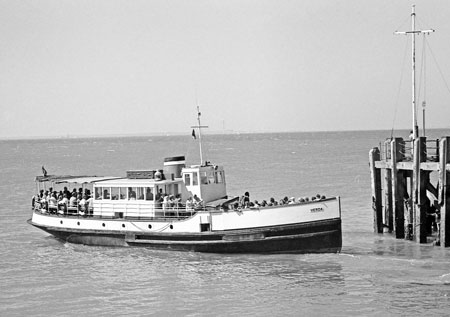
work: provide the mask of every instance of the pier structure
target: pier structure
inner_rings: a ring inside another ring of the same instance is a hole
[[[372,202],[374,222],[374,232],[381,233],[387,231],[395,234],[395,238],[413,240],[419,243],[432,243],[446,247],[450,246],[450,190],[449,186],[450,180],[450,151],[449,147],[450,137],[443,137],[437,140],[429,140],[425,137],[418,137],[412,140],[405,140],[401,138],[392,138],[387,140],[379,146],[370,150],[369,157],[371,174]]]

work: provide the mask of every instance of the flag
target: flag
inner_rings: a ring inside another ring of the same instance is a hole
[[[192,135],[193,139],[196,139],[196,136],[194,128],[192,131]]]
[[[47,172],[45,168],[44,167],[43,165],[42,167],[42,171],[45,178],[47,176]]]

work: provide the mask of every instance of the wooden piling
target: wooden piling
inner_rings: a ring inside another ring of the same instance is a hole
[[[440,156],[439,165],[439,178],[438,197],[438,201],[440,208],[440,245],[444,247],[450,246],[450,202],[449,198],[450,192],[447,183],[449,179],[449,173],[447,170],[447,165],[450,159],[449,146],[450,137],[445,137],[441,139],[440,143],[439,158]]]
[[[428,202],[426,192],[427,185],[429,181],[429,174],[425,171],[421,169],[421,163],[426,161],[426,137],[419,137],[414,142],[413,171],[413,188],[412,186],[413,202],[412,206],[413,214],[413,234],[415,242],[423,243],[427,243],[426,221],[426,217],[428,209]]]
[[[384,213],[385,224],[388,228],[388,232],[391,233],[394,231],[393,210],[392,201],[393,203],[392,190],[392,169],[386,167],[384,175],[385,176],[384,181],[384,209],[385,215]],[[384,153],[389,153],[390,147],[390,141],[386,140],[384,143]],[[385,159],[388,160],[387,156]]]
[[[378,148],[373,148],[369,153],[369,159],[371,171],[371,176],[372,198],[372,203],[374,222],[374,232],[379,233],[383,233],[382,203],[381,175],[381,170],[375,166],[375,161],[380,161],[380,152]]]
[[[404,176],[402,172],[397,170],[397,162],[403,158],[402,147],[404,151],[404,144],[402,138],[394,138],[391,142],[391,167],[392,173],[392,196],[393,218],[393,224],[396,238],[400,239],[405,237],[405,229],[404,204],[405,180]]]
[[[393,201],[392,192],[392,170],[390,169],[386,169],[385,172],[385,197],[384,201],[385,207],[385,215],[384,217],[386,224],[388,228],[388,232],[392,233],[394,229],[393,220],[393,216],[392,199]]]

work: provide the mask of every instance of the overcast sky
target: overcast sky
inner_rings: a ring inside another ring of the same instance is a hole
[[[190,131],[190,126],[196,124],[196,104],[200,106],[203,123],[209,125],[211,131],[231,130],[245,132],[358,130],[411,128],[409,44],[407,36],[393,35],[394,30],[410,30],[411,4],[416,3],[417,28],[434,28],[437,32],[426,37],[432,53],[427,52],[426,92],[421,92],[418,104],[427,96],[427,126],[439,128],[450,127],[450,93],[446,84],[450,84],[450,1],[334,0],[226,0],[144,0],[122,1],[0,0],[0,138],[20,137],[148,134]],[[422,68],[420,50],[417,68]],[[418,50],[422,48],[422,40],[417,39]]]

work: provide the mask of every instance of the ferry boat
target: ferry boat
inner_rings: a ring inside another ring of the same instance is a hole
[[[230,197],[227,193],[224,167],[203,161],[200,142],[201,164],[186,167],[185,156],[164,158],[163,169],[127,171],[126,177],[70,176],[47,175],[43,166],[44,175],[35,177],[38,194],[33,197],[32,216],[28,223],[51,234],[60,240],[79,244],[109,246],[140,246],[158,249],[221,253],[313,253],[340,252],[342,244],[340,197],[327,198],[319,195],[310,199],[285,200],[281,203],[271,202],[261,204],[250,201],[248,192],[243,196]],[[200,111],[197,127],[201,138]]]

